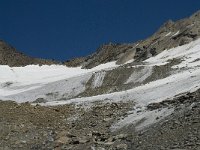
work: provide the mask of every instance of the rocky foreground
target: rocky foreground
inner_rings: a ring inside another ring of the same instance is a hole
[[[102,150],[106,149],[115,150],[124,150],[128,149],[145,150],[159,150],[164,149],[200,150],[200,89],[196,92],[192,93],[187,93],[172,100],[168,100],[160,103],[155,103],[148,106],[147,109],[152,110],[159,110],[162,108],[174,108],[175,111],[168,117],[142,130],[135,130],[136,123],[129,125],[117,130],[111,131],[110,128],[112,124],[128,115],[126,111],[133,109],[134,103],[130,102],[108,103],[100,103],[96,102],[95,105],[90,106],[67,105],[46,107],[38,105],[32,105],[29,103],[18,104],[11,101],[0,101],[0,149],[5,150],[24,150],[53,149],[58,150],[62,149],[85,150]],[[141,123],[145,120],[142,120],[138,123]]]

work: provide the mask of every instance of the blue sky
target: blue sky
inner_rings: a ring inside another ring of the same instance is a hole
[[[111,42],[118,43],[125,43],[132,42],[146,38],[152,34],[165,22],[170,19],[175,20],[189,16],[196,11],[200,9],[200,0],[152,0],[154,1],[146,0],[0,0],[0,39],[4,40],[26,54],[31,56],[45,58],[49,58],[63,61],[69,59],[90,54],[96,50],[102,44]]]

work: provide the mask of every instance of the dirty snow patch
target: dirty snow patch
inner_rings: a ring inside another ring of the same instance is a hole
[[[104,71],[98,71],[100,72],[95,73],[92,84],[92,87],[95,88],[100,87],[102,85],[104,78],[106,74],[106,72]]]

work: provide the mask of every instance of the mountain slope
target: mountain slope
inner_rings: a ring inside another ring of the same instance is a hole
[[[73,62],[78,60],[80,62],[75,64],[79,65],[78,66],[82,65],[84,69],[85,68],[91,68],[103,63],[106,63],[112,61],[117,61],[117,64],[123,64],[130,60],[134,59],[136,61],[142,61],[163,51],[164,50],[183,45],[188,43],[199,38],[200,34],[200,11],[199,11],[194,14],[188,18],[183,19],[175,22],[171,21],[171,20],[167,22],[162,26],[160,28],[157,32],[150,37],[145,40],[139,41],[135,43],[125,44],[114,44],[110,43],[106,45],[104,45],[99,48],[98,48],[97,52],[87,57],[86,57],[80,61],[79,59],[73,60],[72,59]],[[71,65],[71,61],[65,63],[67,64],[65,65]]]
[[[109,149],[113,150],[124,149],[153,150],[168,149],[187,149],[196,150],[200,149],[199,141],[200,137],[200,121],[199,117],[200,107],[200,40],[199,36],[200,32],[200,11],[190,17],[176,22],[170,21],[162,26],[157,32],[148,39],[131,44],[110,44],[100,47],[98,51],[90,56],[66,62],[67,67],[63,65],[30,65],[23,67],[0,66],[0,106],[0,139],[0,148],[5,149],[93,149]],[[20,54],[20,59],[23,58],[29,65],[32,60]]]
[[[38,65],[47,64],[54,64],[58,62],[43,59],[39,59],[30,57],[25,55],[24,54],[19,52],[14,48],[3,41],[1,39],[0,44],[0,63],[1,65],[18,66],[24,66],[34,64],[40,64]]]

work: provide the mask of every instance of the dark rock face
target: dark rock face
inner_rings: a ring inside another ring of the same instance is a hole
[[[0,41],[0,63],[1,65],[18,66],[24,66],[33,64],[37,64],[41,65],[45,64],[49,65],[52,64],[56,64],[57,62],[49,60],[41,59],[40,59],[29,57],[19,52],[14,48],[3,41]]]

